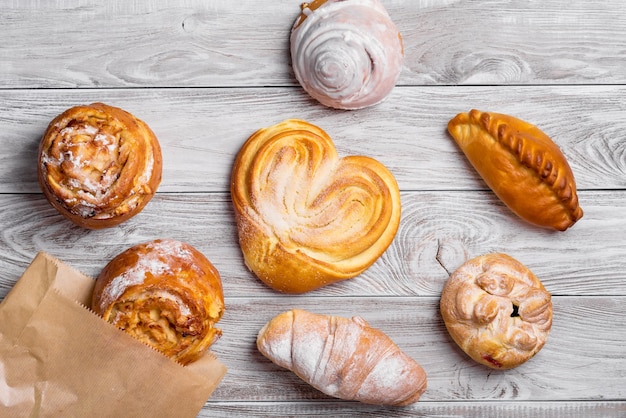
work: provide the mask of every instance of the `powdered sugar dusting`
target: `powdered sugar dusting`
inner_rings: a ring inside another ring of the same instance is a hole
[[[404,60],[402,42],[397,28],[380,2],[376,0],[355,0],[350,2],[336,1],[328,1],[314,11],[304,8],[305,19],[298,18],[291,34],[291,46],[292,66],[297,79],[305,90],[313,97],[327,106],[343,109],[357,109],[373,105],[383,100],[395,85],[400,74]]]
[[[171,266],[175,259],[182,259],[187,261],[191,261],[193,255],[185,245],[179,241],[168,239],[158,240],[143,245],[147,251],[137,258],[136,263],[131,266],[121,274],[109,281],[102,293],[103,297],[100,302],[101,310],[118,300],[129,287],[138,285],[144,282],[148,274],[155,276],[167,275],[175,274]]]
[[[63,202],[67,210],[84,218],[104,219],[116,216],[115,209],[121,207],[126,211],[135,210],[141,203],[144,195],[153,191],[145,188],[150,182],[155,165],[154,149],[149,147],[145,156],[129,156],[130,160],[139,163],[136,178],[131,182],[120,181],[121,176],[126,176],[131,172],[123,169],[124,154],[122,139],[115,129],[90,124],[88,121],[74,120],[55,123],[58,132],[51,142],[49,148],[43,150],[41,157],[41,171],[51,177],[56,188],[55,193],[56,197]],[[124,199],[112,209],[108,209],[109,201],[120,198]],[[123,185],[130,184],[132,189],[126,190],[124,185],[123,195],[119,193],[118,182]]]

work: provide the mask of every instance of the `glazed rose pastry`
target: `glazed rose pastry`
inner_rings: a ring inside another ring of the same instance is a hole
[[[292,119],[255,132],[243,145],[236,158],[231,177],[231,193],[239,235],[239,242],[246,264],[262,281],[275,290],[291,293],[303,293],[342,280],[357,276],[377,260],[392,242],[399,224],[401,209],[399,190],[394,177],[386,167],[372,158],[361,156],[339,157],[329,135],[318,127],[302,120]]]
[[[97,278],[93,292],[92,309],[106,321],[123,330],[130,335],[183,365],[198,360],[221,335],[221,330],[215,326],[225,312],[221,278],[217,270],[205,256],[189,244],[171,239],[158,239],[146,243],[135,245],[116,256],[106,265]]]
[[[45,197],[62,215],[79,226],[95,229],[115,226],[131,218],[141,211],[154,195],[161,180],[162,160],[160,145],[152,130],[142,121],[122,109],[99,103],[69,108],[51,121],[40,143],[38,163],[38,179]]]
[[[302,4],[302,10],[293,27],[290,38],[292,65],[297,80],[308,94],[325,106],[340,109],[359,109],[374,105],[385,99],[394,87],[400,75],[404,60],[404,55],[401,35],[381,3],[377,0],[317,0]]]
[[[522,364],[534,356],[545,345],[552,323],[552,308],[551,297],[537,277],[526,267],[518,261],[506,254],[494,253],[477,257],[466,262],[451,275],[444,286],[440,301],[440,311],[449,333],[458,346],[477,362],[495,369],[510,369]]]
[[[260,331],[257,338],[257,347],[262,354],[274,363],[293,372],[304,381],[326,394],[340,399],[353,400],[369,404],[403,406],[417,402],[426,389],[427,383],[427,376],[420,364],[406,354],[385,334],[380,330],[372,327],[361,317],[346,318],[328,315],[315,314],[299,309],[293,309],[278,315],[269,321]]]
[[[569,164],[559,148],[548,136],[535,126],[508,115],[472,110],[468,113],[461,113],[448,122],[448,130],[470,162],[491,189],[513,212],[526,221],[541,227],[563,231],[570,227],[584,215],[579,205],[574,177]]]

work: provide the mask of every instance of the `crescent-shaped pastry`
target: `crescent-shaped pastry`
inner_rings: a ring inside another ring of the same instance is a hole
[[[525,266],[510,256],[500,253],[494,253],[477,257],[466,262],[451,275],[444,286],[440,301],[440,310],[445,324],[453,340],[475,361],[495,369],[509,369],[524,363],[532,357],[544,346],[552,324],[552,306],[551,297],[537,277]]]
[[[96,280],[91,308],[106,321],[125,331],[132,336],[182,364],[187,364],[198,359],[221,335],[221,330],[214,326],[225,312],[222,285],[219,273],[205,256],[189,244],[170,239],[160,239],[134,246],[114,257],[104,268]]]
[[[302,4],[302,11],[292,29],[290,40],[292,65],[296,78],[306,92],[325,106],[340,109],[359,109],[374,105],[385,99],[394,87],[400,75],[404,60],[403,45],[401,35],[382,4],[377,0],[317,0]]]
[[[461,113],[448,122],[448,130],[470,162],[491,189],[511,210],[523,219],[540,227],[551,228],[563,231],[570,227],[584,215],[579,205],[574,177],[568,162],[557,145],[544,133],[535,126],[511,116],[495,113],[489,113],[472,110],[468,113]]]
[[[131,218],[141,211],[154,195],[161,180],[162,164],[161,150],[156,137],[149,127],[143,122],[124,110],[100,103],[69,108],[51,121],[40,143],[38,163],[38,177],[41,188],[48,201],[65,217],[79,226],[96,229],[115,226]]]
[[[326,394],[341,399],[358,401],[369,404],[403,406],[417,402],[426,389],[427,383],[427,376],[420,364],[406,354],[385,334],[380,330],[372,327],[361,317],[347,318],[315,314],[297,308],[278,315],[269,321],[260,331],[257,338],[257,347],[264,356],[279,366],[290,370],[307,383]]]
[[[374,159],[362,156],[339,157],[329,136],[322,129],[305,121],[292,119],[258,131],[249,138],[239,152],[232,171],[231,190],[239,235],[239,241],[246,265],[264,282],[275,290],[292,293],[303,293],[342,280],[352,278],[367,269],[389,246],[397,231],[401,210],[400,196],[396,180],[386,167]]]

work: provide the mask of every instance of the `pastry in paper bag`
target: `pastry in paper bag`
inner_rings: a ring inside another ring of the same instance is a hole
[[[225,366],[210,352],[197,361],[184,367],[136,340],[81,306],[90,302],[94,281],[47,254],[40,252],[0,305],[0,366],[5,370],[0,379],[0,409],[16,416],[103,416],[195,417],[227,372]]]

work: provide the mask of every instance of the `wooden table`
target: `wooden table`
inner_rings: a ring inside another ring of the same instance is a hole
[[[92,277],[112,258],[131,245],[162,237],[181,239],[200,249],[222,274],[227,311],[220,324],[224,335],[212,348],[230,370],[199,416],[386,416],[467,417],[507,416],[584,417],[626,416],[626,3],[608,0],[432,1],[382,0],[403,35],[406,61],[399,83],[385,102],[372,108],[349,112],[325,108],[308,97],[293,77],[288,50],[289,30],[299,11],[299,0],[252,1],[200,0],[149,2],[39,1],[0,2],[0,278],[0,300],[5,296],[38,251],[46,251]],[[403,208],[401,224],[393,244],[371,268],[356,278],[300,296],[281,295],[267,288],[243,266],[229,193],[230,169],[241,144],[256,130],[296,116],[324,128],[333,138],[341,155],[362,154],[378,159],[392,171],[400,185]],[[163,180],[156,196],[141,214],[118,227],[96,231],[81,229],[62,218],[45,200],[36,181],[37,144],[50,119],[69,107],[96,101],[122,107],[148,123],[158,136],[164,153]],[[274,315],[294,307],[343,316],[359,315],[386,333],[428,373],[428,389],[419,403],[407,408],[377,407],[331,399],[265,359],[256,349],[255,336],[262,325]],[[553,295],[554,323],[547,344],[534,359],[510,371],[495,371],[472,362],[450,339],[438,311],[439,295],[449,274],[469,258],[490,252],[505,252],[529,266]],[[566,233],[535,228],[513,215],[486,186],[445,130],[450,117],[473,108],[510,114],[539,126],[561,147],[575,174],[584,217]]]

